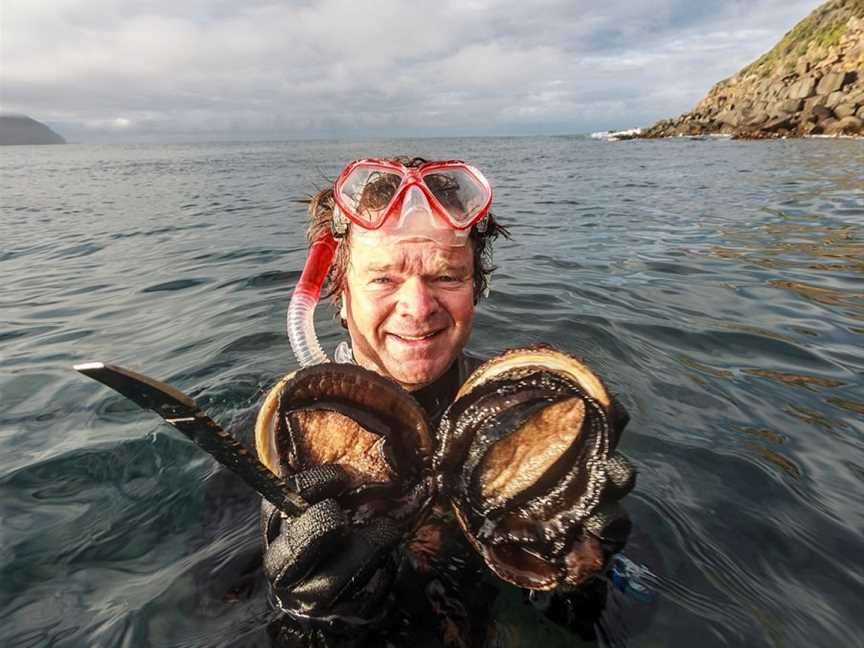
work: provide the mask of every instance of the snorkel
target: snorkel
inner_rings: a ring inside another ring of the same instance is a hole
[[[320,298],[321,289],[328,274],[337,245],[332,233],[328,232],[312,243],[303,272],[292,294],[287,313],[287,330],[291,347],[301,367],[305,367],[330,361],[318,341],[314,326],[314,312]]]

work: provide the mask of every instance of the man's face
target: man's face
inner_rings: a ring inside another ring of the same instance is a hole
[[[431,241],[403,241],[387,247],[352,243],[343,299],[342,315],[347,321],[355,358],[360,365],[394,379],[408,390],[415,390],[431,383],[445,372],[466,343],[471,331],[474,313],[473,290],[474,263],[471,243],[456,247],[440,246]]]

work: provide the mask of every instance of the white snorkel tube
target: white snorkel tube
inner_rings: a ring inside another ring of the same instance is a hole
[[[292,294],[287,313],[287,330],[291,347],[301,367],[330,362],[318,341],[314,326],[314,312],[320,298],[320,293],[330,268],[337,244],[332,234],[328,232],[313,243],[302,274]]]

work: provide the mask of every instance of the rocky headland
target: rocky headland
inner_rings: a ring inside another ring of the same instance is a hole
[[[818,8],[793,28],[774,48],[730,78],[717,83],[693,110],[676,118],[663,120],[642,131],[639,136],[648,138],[720,134],[752,139],[822,135],[864,135],[864,0],[830,0]]]
[[[24,115],[0,115],[0,145],[31,145],[54,144],[66,144],[65,139],[44,124]]]

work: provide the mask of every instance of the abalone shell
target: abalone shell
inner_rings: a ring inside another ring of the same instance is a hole
[[[450,498],[456,517],[470,542],[499,577],[522,587],[538,590],[575,587],[602,571],[612,552],[620,548],[629,530],[629,519],[616,502],[634,485],[635,472],[625,458],[613,452],[617,437],[611,422],[613,400],[602,381],[584,362],[546,345],[510,350],[479,367],[464,384],[443,417],[439,427],[434,462],[441,492]]]
[[[433,443],[427,420],[421,407],[411,395],[396,383],[355,365],[328,363],[305,368],[286,378],[271,391],[260,410],[256,429],[256,445],[261,461],[280,476],[287,476],[324,464],[338,464],[349,476],[349,486],[338,500],[357,523],[361,523],[375,516],[383,515],[411,526],[418,522],[430,502],[434,486],[431,463]]]

